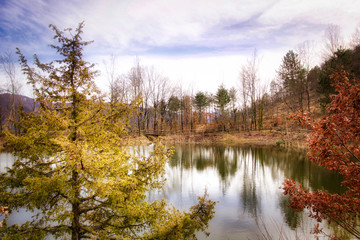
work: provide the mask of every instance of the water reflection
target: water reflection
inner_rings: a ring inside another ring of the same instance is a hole
[[[317,167],[305,159],[306,153],[287,150],[279,150],[275,148],[233,147],[218,146],[180,145],[175,147],[175,153],[169,164],[167,171],[167,181],[164,191],[152,197],[165,197],[179,208],[187,208],[196,201],[196,196],[202,194],[206,188],[214,200],[218,200],[221,202],[217,205],[215,217],[212,221],[210,230],[211,234],[210,239],[253,239],[261,235],[258,225],[274,223],[283,227],[283,231],[289,232],[289,236],[300,228],[307,234],[311,229],[304,230],[303,228],[311,228],[312,222],[302,213],[297,213],[288,208],[288,199],[284,196],[279,188],[284,178],[292,178],[310,190],[323,189],[332,192],[341,192],[339,175]],[[276,236],[278,229],[266,229]]]
[[[315,166],[305,158],[306,153],[290,150],[281,150],[274,148],[233,147],[215,146],[186,145],[182,146],[179,145],[175,147],[175,153],[169,164],[171,168],[179,167],[182,169],[195,169],[200,172],[212,167],[217,170],[219,179],[225,188],[224,193],[237,172],[242,168],[246,175],[243,181],[256,180],[256,175],[270,174],[272,179],[277,180],[281,177],[281,182],[284,177],[291,178],[300,183],[304,186],[310,189],[324,189],[333,192],[340,192],[341,188],[339,183],[340,179],[338,175],[319,167]],[[249,186],[252,187],[251,182]]]

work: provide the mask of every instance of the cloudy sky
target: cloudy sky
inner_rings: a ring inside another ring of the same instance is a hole
[[[179,82],[186,87],[214,92],[222,82],[228,87],[237,85],[238,77],[241,67],[256,49],[260,60],[259,73],[262,81],[267,82],[273,79],[284,55],[288,50],[296,48],[305,41],[310,41],[314,49],[314,64],[318,61],[324,41],[324,33],[329,24],[338,25],[344,38],[351,36],[360,22],[360,0],[354,0],[151,0],[0,0],[0,53],[13,50],[18,46],[29,59],[36,52],[42,60],[50,59],[54,53],[48,46],[52,41],[53,34],[47,26],[52,23],[61,29],[77,26],[79,22],[85,21],[84,40],[95,40],[86,50],[86,60],[96,63],[102,74],[97,81],[102,88],[107,86],[103,62],[109,61],[111,55],[116,56],[117,73],[126,73],[134,63],[135,56],[139,57],[142,64],[148,66],[154,66],[157,71],[166,76],[174,83]]]

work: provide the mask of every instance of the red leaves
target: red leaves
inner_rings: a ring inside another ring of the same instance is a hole
[[[303,126],[310,127],[312,126],[311,121],[311,119],[308,112],[304,112],[302,109],[298,109],[300,110],[296,113],[290,115],[292,116],[294,120],[298,120],[301,124]]]
[[[360,238],[360,232],[358,222],[358,217],[360,213],[360,80],[353,78],[349,80],[349,74],[343,71],[333,74],[335,90],[339,93],[331,97],[332,101],[328,108],[329,116],[325,116],[316,122],[312,124],[309,117],[306,113],[300,112],[294,115],[294,118],[299,120],[303,126],[311,127],[312,131],[308,138],[309,148],[308,159],[330,170],[337,171],[344,176],[344,181],[341,183],[349,189],[343,194],[331,194],[325,191],[318,191],[310,193],[302,189],[301,185],[297,186],[294,181],[286,179],[283,183],[284,194],[289,195],[291,200],[290,205],[295,210],[300,211],[307,207],[310,211],[310,216],[318,221],[325,219],[334,221],[355,236]]]

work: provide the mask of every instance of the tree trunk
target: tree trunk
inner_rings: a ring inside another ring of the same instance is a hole
[[[73,170],[72,177],[72,187],[74,191],[74,198],[71,204],[72,206],[72,210],[73,216],[72,225],[71,230],[72,228],[72,240],[80,240],[81,238],[81,234],[80,215],[80,204],[78,200],[79,200],[80,196],[79,186],[78,177],[78,172],[75,170]]]
[[[307,103],[308,111],[310,114],[310,95],[309,88],[307,85],[306,89],[307,99]]]

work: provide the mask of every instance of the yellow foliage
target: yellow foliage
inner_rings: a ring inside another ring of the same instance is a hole
[[[43,64],[37,58],[35,63],[40,72],[30,68],[24,56],[18,51],[24,72],[28,75],[28,80],[33,86],[39,108],[33,113],[21,112],[18,124],[22,134],[17,136],[6,131],[7,146],[17,158],[12,168],[0,175],[1,191],[0,201],[11,210],[22,208],[39,211],[37,218],[22,225],[7,226],[6,219],[0,231],[0,236],[4,239],[41,239],[49,235],[63,239],[70,235],[72,239],[92,238],[97,239],[182,239],[195,238],[195,231],[205,231],[214,213],[214,203],[205,196],[187,213],[168,206],[164,200],[150,202],[146,201],[146,194],[150,189],[161,188],[164,182],[165,164],[173,152],[158,143],[147,157],[136,154],[131,154],[128,148],[122,146],[123,138],[129,119],[139,103],[139,99],[130,105],[121,103],[109,106],[95,87],[93,79],[96,73],[91,71],[91,65],[82,59],[83,47],[89,43],[81,40],[83,23],[69,38],[55,27],[51,26],[60,45],[53,46],[62,57],[55,66],[53,63]]]

